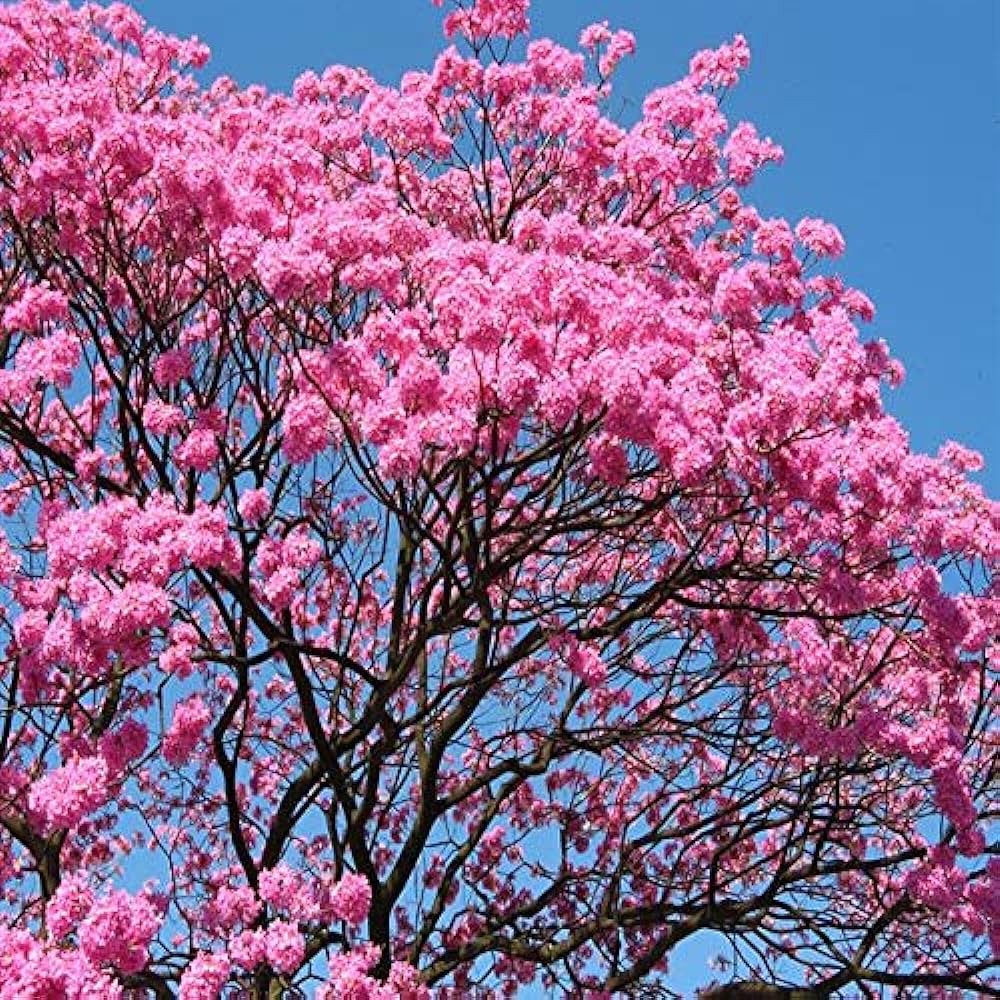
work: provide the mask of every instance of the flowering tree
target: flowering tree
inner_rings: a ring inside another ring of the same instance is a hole
[[[966,476],[979,457],[951,443],[936,458],[913,453],[879,393],[902,374],[882,343],[858,336],[873,306],[826,269],[844,242],[830,223],[761,218],[740,192],[781,150],[744,122],[730,129],[718,102],[750,58],[743,39],[694,57],[687,78],[650,94],[631,127],[606,116],[614,66],[635,47],[629,33],[589,26],[577,52],[527,38],[527,0],[479,0],[446,13],[450,48],[392,89],[343,66],[300,77],[291,96],[192,79],[206,49],[147,29],[132,9],[26,0],[0,8],[0,583],[3,587],[0,746],[0,997],[427,997],[511,995],[522,986],[571,997],[667,993],[672,949],[711,930],[729,937],[738,978],[811,992],[1000,992],[989,957],[1000,949],[1000,859],[986,841],[997,815],[996,668],[989,646],[997,611],[998,511]]]

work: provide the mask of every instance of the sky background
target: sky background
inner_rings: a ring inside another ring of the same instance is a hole
[[[909,373],[903,387],[889,394],[888,407],[910,431],[914,448],[932,452],[946,439],[956,439],[984,453],[988,467],[981,477],[991,495],[1000,497],[1000,438],[997,397],[1000,347],[1000,172],[996,156],[1000,124],[997,3],[989,0],[844,0],[834,4],[777,0],[535,0],[533,31],[573,45],[583,25],[605,19],[636,34],[639,48],[616,77],[623,120],[634,118],[646,92],[682,76],[691,53],[744,33],[754,53],[750,71],[726,103],[730,119],[749,119],[786,148],[785,164],[765,171],[749,195],[764,215],[821,216],[839,225],[849,245],[837,268],[849,283],[864,289],[876,303],[877,317],[865,334],[886,339]],[[364,66],[384,83],[395,83],[406,68],[427,68],[441,45],[440,12],[426,0],[141,0],[136,4],[151,23],[178,34],[197,34],[214,50],[208,73],[285,90],[303,70],[338,63]],[[707,976],[705,947],[697,945],[674,957],[675,986],[687,994]]]

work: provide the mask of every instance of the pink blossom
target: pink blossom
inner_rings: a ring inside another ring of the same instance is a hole
[[[82,952],[95,963],[109,963],[126,973],[135,973],[144,968],[148,960],[149,945],[159,928],[162,918],[150,901],[142,896],[132,896],[122,892],[113,892],[96,900],[79,926],[78,934]]]
[[[270,932],[263,929],[257,929],[242,932],[230,940],[228,950],[233,963],[247,970],[253,970],[268,960],[268,946],[270,939]]]
[[[108,785],[108,766],[102,756],[72,757],[61,766],[45,774],[32,785],[28,800],[31,809],[40,816],[48,827],[56,829],[70,829],[107,802],[110,792]]]
[[[21,330],[35,333],[43,324],[63,321],[68,318],[68,300],[65,294],[43,282],[22,287],[12,300],[5,306],[0,317],[0,326],[9,331]]]
[[[599,687],[604,684],[607,678],[607,667],[597,649],[591,646],[574,644],[569,653],[567,660],[570,671],[588,687]]]
[[[271,507],[271,497],[266,489],[259,488],[245,491],[241,494],[238,506],[239,512],[243,518],[251,522],[258,522],[267,514]]]
[[[634,53],[636,46],[635,36],[630,32],[622,30],[612,32],[606,21],[585,27],[578,38],[581,47],[596,55],[601,50],[598,62],[598,68],[602,77],[610,77],[623,58]]]
[[[168,434],[177,431],[184,426],[186,421],[183,412],[180,408],[156,399],[153,399],[146,403],[143,413],[145,424],[155,434]]]
[[[259,915],[261,904],[254,892],[248,885],[234,887],[221,886],[208,906],[207,922],[214,928],[231,929],[242,924],[250,924]]]
[[[751,277],[747,271],[728,271],[720,276],[713,300],[714,309],[723,317],[730,320],[746,322],[752,318],[752,312],[758,298],[757,291]]]
[[[305,940],[295,925],[284,921],[276,921],[269,926],[265,933],[265,952],[269,963],[275,970],[288,974],[294,973],[303,962],[305,955]]]
[[[43,998],[47,1000],[61,1000],[65,997],[110,1000],[121,1000],[123,993],[121,986],[104,970],[96,967],[79,951],[45,947],[25,931],[0,926],[0,1000],[24,1000],[28,998]]]
[[[444,28],[446,36],[450,37],[460,33],[472,39],[493,36],[505,38],[513,38],[528,31],[528,0],[474,0],[467,9],[460,8],[447,15],[444,21]],[[442,0],[433,0],[439,7]]]
[[[183,348],[177,348],[162,353],[154,363],[154,375],[158,383],[164,386],[172,386],[191,375],[193,368],[192,358],[189,351]]]
[[[223,987],[229,978],[230,964],[228,956],[221,954],[211,954],[201,953],[190,962],[180,979],[179,1000],[218,1000]]]
[[[989,859],[1000,515],[976,476],[984,458],[954,442],[922,455],[885,407],[904,370],[884,342],[857,329],[875,308],[833,268],[845,240],[830,222],[766,217],[743,188],[782,151],[746,122],[731,127],[724,98],[750,61],[743,37],[692,57],[688,74],[636,101],[624,124],[611,76],[636,39],[603,23],[583,30],[579,50],[530,36],[528,0],[459,0],[441,14],[454,44],[392,86],[344,65],[304,73],[289,93],[193,74],[205,47],[152,29],[128,6],[25,0],[0,5],[1,336],[10,362],[0,372],[0,583],[5,588],[0,866],[8,924],[0,924],[0,998],[119,998],[152,971],[185,1000],[213,1000],[272,974],[322,997],[427,998],[429,969],[443,998],[570,991],[596,997],[634,968],[639,992],[671,973],[662,931],[671,914],[700,913],[708,926],[751,903],[760,929],[783,923],[780,952],[816,961],[838,983],[860,946],[876,980],[920,990],[908,977],[965,974],[973,991],[988,981],[973,967],[1000,939],[996,864]],[[756,979],[772,971],[739,920],[725,924]],[[766,891],[779,878],[790,897],[826,900],[798,920]],[[166,881],[161,895],[111,887],[153,871]],[[397,960],[416,943],[420,967]]]
[[[328,407],[320,397],[312,394],[297,396],[290,401],[285,409],[283,450],[289,461],[297,463],[303,463],[314,457],[327,446],[329,439],[327,424],[330,415]]]
[[[198,429],[191,432],[175,450],[174,455],[178,465],[202,472],[206,471],[211,468],[218,458],[219,449],[217,437],[213,431],[206,429]]]
[[[750,49],[743,35],[737,34],[731,43],[722,46],[717,49],[698,52],[691,60],[689,70],[691,79],[699,86],[731,87],[739,81],[740,72],[748,67],[750,60]]]
[[[800,243],[809,251],[819,256],[835,257],[841,255],[844,251],[846,243],[837,227],[820,219],[804,218],[796,225],[795,234]]]
[[[79,340],[65,329],[57,329],[46,338],[30,340],[23,343],[16,356],[16,371],[28,376],[65,389],[71,385],[74,373],[80,362],[81,349]]]
[[[100,744],[101,753],[107,763],[110,774],[119,774],[144,753],[148,745],[149,733],[147,726],[135,718],[128,718],[117,729],[106,733],[101,737]]]
[[[82,482],[91,483],[95,482],[107,458],[102,449],[86,449],[78,454],[75,459],[76,471]]]
[[[723,150],[724,155],[728,161],[729,175],[735,183],[741,186],[746,186],[760,167],[770,162],[780,162],[783,157],[783,150],[769,139],[759,137],[754,125],[743,122],[734,128]]]
[[[276,611],[281,611],[290,607],[297,592],[301,589],[300,574],[294,567],[283,566],[268,575],[264,582],[263,592],[269,606]]]
[[[14,552],[6,538],[0,537],[0,584],[9,586],[21,569],[21,561]]]
[[[212,719],[212,712],[197,693],[179,702],[174,709],[171,725],[163,739],[163,754],[166,760],[175,767],[181,766],[189,761]]]
[[[303,906],[306,890],[306,883],[301,872],[283,864],[261,871],[259,877],[259,892],[262,899],[278,909],[288,912],[296,912]]]
[[[56,892],[46,906],[46,923],[50,934],[56,939],[63,938],[74,932],[90,911],[94,903],[94,895],[86,881],[80,874],[67,876],[63,878]]]
[[[371,889],[367,879],[362,876],[354,874],[347,874],[331,888],[329,903],[330,909],[335,918],[356,926],[361,924],[367,916],[371,903]]]

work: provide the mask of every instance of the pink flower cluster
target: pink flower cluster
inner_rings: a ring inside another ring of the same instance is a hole
[[[592,54],[600,53],[598,60],[598,69],[602,77],[606,78],[610,77],[622,59],[635,52],[636,42],[634,35],[630,32],[622,30],[611,31],[606,21],[587,26],[581,33],[579,39],[580,46]]]
[[[172,722],[163,739],[162,750],[164,758],[173,766],[181,766],[189,760],[202,739],[205,730],[212,720],[212,713],[200,695],[195,694],[179,702],[174,708]]]
[[[393,963],[386,982],[382,983],[367,974],[378,959],[378,951],[373,948],[360,948],[331,958],[328,981],[318,989],[315,1000],[335,1000],[346,995],[354,1000],[429,1000],[431,994],[427,987],[420,983],[413,968],[403,963]]]
[[[371,889],[367,879],[360,875],[348,874],[336,882],[308,877],[302,872],[283,864],[260,873],[259,890],[262,899],[276,909],[302,919],[338,920],[357,926],[366,918],[371,902]]]
[[[134,896],[117,890],[96,897],[83,877],[76,875],[65,878],[46,907],[46,923],[52,939],[63,940],[75,935],[77,945],[84,958],[96,967],[109,965],[125,973],[137,973],[145,967],[149,959],[149,948],[161,925],[162,913],[145,895]]]
[[[474,0],[466,9],[460,7],[447,15],[444,21],[444,29],[447,36],[462,34],[471,39],[483,39],[491,36],[510,39],[526,33],[529,29],[528,14],[529,0]],[[440,7],[444,0],[433,0]]]
[[[120,1000],[125,995],[122,987],[108,971],[92,964],[80,951],[49,946],[24,930],[0,926],[0,1000],[22,1000],[29,997],[47,998],[84,997],[105,1000]]]
[[[73,757],[62,765],[46,773],[32,785],[28,798],[28,806],[39,818],[47,829],[70,829],[107,803],[111,797],[108,764],[102,755],[84,757]]]

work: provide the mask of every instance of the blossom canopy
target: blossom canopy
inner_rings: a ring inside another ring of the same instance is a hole
[[[592,999],[667,989],[676,946],[715,931],[731,940],[744,978],[817,996],[884,989],[906,995],[998,994],[1000,859],[997,855],[997,507],[971,477],[981,457],[952,442],[933,457],[916,453],[881,397],[904,373],[883,342],[861,334],[875,307],[832,270],[846,243],[830,221],[762,217],[746,189],[783,151],[748,122],[728,122],[720,100],[750,64],[745,38],[693,56],[686,77],[647,95],[633,124],[611,114],[613,76],[636,39],[604,23],[583,27],[577,50],[531,36],[527,0],[452,2],[444,12],[445,50],[392,87],[342,65],[301,75],[290,94],[197,79],[208,50],[149,28],[131,7],[22,0],[0,7],[0,698],[0,997],[124,998],[513,996],[524,987]]]

